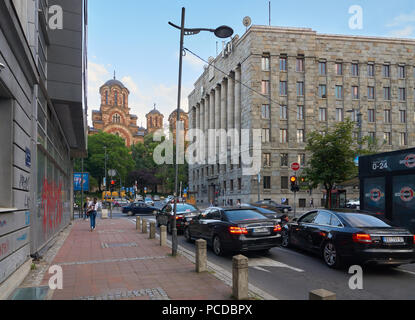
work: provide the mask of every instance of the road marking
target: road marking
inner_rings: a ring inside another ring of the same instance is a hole
[[[415,272],[410,271],[402,269],[396,268],[395,269],[395,270],[405,273],[413,275],[415,275]]]
[[[271,271],[270,271],[258,266],[252,268],[254,268],[254,269],[268,273],[271,273]]]
[[[304,270],[290,266],[281,262],[264,257],[259,257],[261,258],[250,258],[248,263],[250,268],[251,267],[256,268],[261,267],[271,267],[286,268],[300,273],[304,272]]]

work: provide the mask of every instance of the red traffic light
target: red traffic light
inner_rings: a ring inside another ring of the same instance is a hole
[[[113,179],[111,182],[111,185],[115,185],[115,181]]]

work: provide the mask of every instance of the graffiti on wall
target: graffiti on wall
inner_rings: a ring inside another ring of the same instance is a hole
[[[48,179],[44,179],[43,185],[42,196],[42,200],[43,220],[43,232],[46,234],[55,230],[61,224],[62,220],[63,207],[62,190],[62,183],[60,183],[58,187],[54,182],[49,183]]]
[[[0,243],[0,257],[5,256],[9,251],[9,249],[10,245],[9,240],[4,241],[6,242]]]

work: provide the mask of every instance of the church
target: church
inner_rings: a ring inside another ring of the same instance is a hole
[[[124,139],[126,146],[129,147],[138,143],[144,143],[144,136],[151,134],[160,129],[164,129],[164,115],[154,107],[146,116],[147,129],[137,125],[138,118],[135,114],[130,114],[129,99],[130,92],[121,81],[117,80],[114,73],[114,78],[108,81],[101,87],[99,91],[101,99],[101,103],[100,110],[94,110],[92,113],[92,121],[93,127],[89,129],[89,136],[100,132],[104,132],[116,135]],[[169,128],[175,128],[176,118],[175,120],[176,110],[169,117]],[[185,130],[187,131],[189,118],[187,113],[183,111],[180,118],[184,121]]]

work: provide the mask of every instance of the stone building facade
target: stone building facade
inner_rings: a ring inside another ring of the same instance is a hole
[[[164,127],[164,115],[159,112],[156,108],[156,106],[153,107],[155,108],[146,115],[147,123],[147,130],[149,134],[152,134],[158,130],[163,129]]]
[[[93,111],[92,116],[93,128],[90,129],[90,134],[95,134],[101,131],[122,137],[125,141],[127,148],[135,144],[144,142],[144,137],[146,133],[145,129],[137,126],[137,116],[130,114],[129,101],[129,90],[125,87],[121,81],[116,80],[115,75],[113,79],[108,81],[100,88],[101,102],[101,106],[99,111]]]
[[[260,199],[271,199],[281,202],[284,198],[292,205],[295,197],[289,190],[289,179],[294,173],[290,168],[291,163],[298,162],[304,167],[308,161],[305,149],[307,136],[312,131],[325,132],[347,116],[357,121],[361,118],[361,136],[369,136],[383,143],[382,150],[389,151],[415,146],[415,89],[415,40],[404,39],[320,34],[310,29],[253,26],[241,37],[236,36],[221,55],[211,60],[216,68],[208,67],[196,82],[194,91],[189,95],[190,128],[199,128],[205,132],[209,129],[262,129],[262,157],[261,180],[259,185],[256,176],[243,176],[241,165],[218,165],[198,164],[189,166],[189,179],[190,191],[195,194],[200,205],[215,201],[219,204],[235,204],[239,199],[243,202],[258,201],[258,184]],[[312,199],[316,205],[320,204],[323,197],[321,189],[310,192],[299,192],[297,205],[302,207]],[[347,198],[359,195],[351,192]],[[356,125],[355,137],[360,134]]]
[[[173,137],[176,137],[176,133],[177,115],[177,110],[174,110],[170,115],[168,119],[169,125],[169,129],[170,131],[173,135]],[[180,121],[183,122],[184,131],[184,135],[186,136],[189,128],[189,118],[188,113],[180,109]]]

